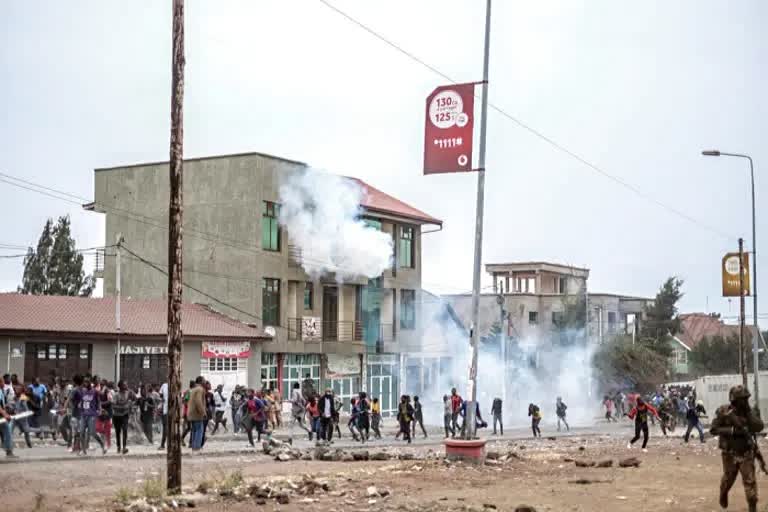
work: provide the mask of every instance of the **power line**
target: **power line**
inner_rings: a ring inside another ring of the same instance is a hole
[[[205,297],[233,310],[262,322],[264,322],[262,318],[250,312],[241,309],[207,293],[182,281],[183,286],[204,296]],[[167,277],[168,275],[167,271],[154,263],[142,257],[131,250],[126,245],[122,244],[121,248],[146,265],[161,273]],[[279,327],[284,329],[288,329],[286,327],[279,325],[273,325],[273,327]]]
[[[196,229],[185,225],[183,233],[191,238],[195,238],[209,242],[216,248],[216,243],[255,254],[261,257],[283,258],[282,252],[276,253],[262,250],[259,246],[244,243],[240,241],[224,238],[216,234]],[[45,186],[4,173],[0,172],[0,175],[24,183],[24,185],[6,180],[0,177],[0,181],[34,192],[82,206],[82,204],[65,198],[53,195],[48,192],[53,192],[62,196],[77,198],[86,203],[91,202],[87,198]],[[128,210],[103,203],[94,202],[94,204],[117,216],[167,231],[168,225],[153,222],[153,218]],[[301,260],[332,272],[343,272],[344,269],[330,262],[301,255]],[[44,190],[40,190],[31,187],[37,187]]]
[[[100,250],[110,248],[115,246],[111,245],[109,246],[99,246],[79,249],[75,249],[71,252],[73,252],[85,255],[95,255]],[[31,253],[25,253],[23,254],[1,255],[0,254],[0,258],[10,259],[15,258],[22,258],[27,256]],[[68,254],[70,251],[50,251],[46,254]],[[35,255],[38,253],[36,251],[32,251],[31,255]]]
[[[627,181],[604,170],[556,141],[493,103],[489,102],[489,107],[541,140],[547,143],[559,151],[573,158],[588,168],[602,176],[613,181],[634,193],[640,197],[655,204],[673,214],[729,240],[735,238],[722,231],[698,220],[676,208],[667,204],[645,192]],[[384,36],[326,0],[318,1],[347,20],[402,54],[439,76],[455,84],[456,80]]]

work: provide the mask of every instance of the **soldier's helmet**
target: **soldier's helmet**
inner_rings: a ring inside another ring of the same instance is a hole
[[[748,399],[751,395],[747,389],[742,385],[736,385],[731,388],[729,394],[729,400],[732,401],[739,399]]]

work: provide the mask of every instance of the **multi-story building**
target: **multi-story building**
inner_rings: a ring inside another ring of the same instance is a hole
[[[242,321],[254,323],[273,335],[271,340],[260,344],[261,356],[247,368],[247,385],[277,388],[287,398],[293,384],[310,375],[317,387],[332,387],[343,399],[364,388],[381,398],[384,411],[396,408],[401,368],[401,354],[419,345],[422,235],[424,226],[442,227],[442,222],[359,180],[353,179],[363,190],[362,217],[367,224],[392,236],[394,250],[392,266],[376,279],[356,278],[342,280],[333,274],[310,278],[302,268],[302,259],[312,256],[291,241],[290,233],[278,222],[279,188],[292,173],[308,171],[306,164],[258,153],[248,153],[184,160],[184,209],[183,276],[185,301],[214,304],[217,309]],[[155,298],[167,295],[167,276],[147,263],[167,269],[169,176],[167,162],[160,162],[95,169],[95,201],[85,208],[105,214],[107,245],[122,235],[125,250],[121,251],[121,290],[124,297]],[[116,288],[116,258],[106,257],[103,270],[104,295],[114,295]]]
[[[508,336],[517,339],[523,344],[535,346],[550,341],[568,307],[584,307],[588,314],[588,342],[602,342],[620,333],[631,334],[638,329],[644,313],[644,307],[651,299],[613,294],[587,292],[589,269],[544,262],[513,262],[515,263],[486,264],[486,271],[493,277],[493,293],[481,294],[479,326],[481,336],[487,334],[494,324],[501,324],[501,310],[505,311],[504,327]],[[471,324],[471,294],[445,296],[466,325]]]

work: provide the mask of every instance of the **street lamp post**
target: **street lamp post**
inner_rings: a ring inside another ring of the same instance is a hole
[[[727,156],[748,159],[750,167],[752,211],[752,247],[753,269],[752,273],[753,317],[754,332],[753,339],[753,360],[754,382],[754,396],[756,405],[759,409],[758,363],[759,347],[758,342],[761,335],[758,325],[758,305],[757,282],[757,265],[756,218],[755,188],[753,160],[749,155],[723,152],[716,150],[701,151],[703,156]]]

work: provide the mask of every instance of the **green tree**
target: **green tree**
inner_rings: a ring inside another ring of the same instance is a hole
[[[689,362],[696,375],[708,375],[729,374],[738,373],[739,370],[738,365],[739,358],[738,351],[738,337],[731,337],[727,339],[722,336],[704,337],[689,353]]]
[[[654,389],[658,385],[664,382],[668,376],[668,365],[667,358],[645,345],[632,343],[631,338],[623,336],[612,342],[601,344],[593,357],[593,366],[602,389],[626,388],[626,387],[642,391]]]
[[[660,288],[653,302],[645,308],[645,318],[642,323],[640,333],[640,344],[666,357],[670,356],[672,352],[670,338],[681,331],[681,322],[679,318],[677,304],[683,296],[682,290],[683,280],[674,276],[668,278]]]
[[[734,374],[739,373],[738,335],[733,335],[726,338],[719,336],[705,337],[689,352],[689,362],[694,374],[698,376],[705,375]],[[747,371],[751,372],[753,368],[752,339],[752,332],[745,330],[745,350]],[[765,353],[759,356],[759,367],[763,371],[768,363]]]
[[[77,252],[75,242],[71,234],[70,221],[69,216],[62,216],[54,226],[52,219],[47,219],[37,245],[36,251],[29,247],[24,260],[24,272],[21,285],[17,290],[21,293],[35,295],[44,295],[91,296],[95,285],[95,279],[91,276],[86,277],[83,268],[83,255]]]

